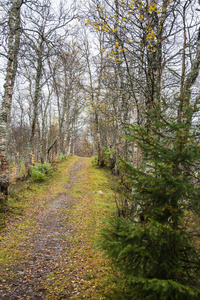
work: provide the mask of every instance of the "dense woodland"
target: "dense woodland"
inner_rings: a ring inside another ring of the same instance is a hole
[[[109,167],[113,173],[120,176],[121,185],[126,194],[117,202],[118,216],[110,224],[103,234],[105,240],[102,246],[112,260],[121,277],[120,291],[113,291],[112,299],[199,299],[199,272],[200,268],[199,249],[199,229],[187,225],[187,218],[195,218],[199,216],[199,199],[200,195],[199,178],[200,146],[199,114],[200,104],[199,74],[200,58],[200,2],[196,0],[107,0],[69,1],[32,0],[0,0],[0,48],[1,88],[0,143],[1,202],[5,202],[8,194],[9,176],[12,172],[27,174],[32,164],[42,164],[64,155],[96,156],[96,162],[99,167]]]

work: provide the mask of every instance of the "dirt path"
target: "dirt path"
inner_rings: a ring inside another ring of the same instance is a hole
[[[65,184],[66,193],[61,194],[52,200],[49,200],[44,204],[45,208],[35,216],[34,224],[28,232],[28,236],[25,244],[19,244],[19,252],[22,248],[27,255],[7,270],[7,272],[0,282],[0,299],[4,300],[5,299],[13,300],[18,299],[45,299],[46,295],[45,285],[53,282],[55,274],[63,272],[62,268],[63,260],[66,266],[67,263],[65,254],[68,250],[72,253],[72,245],[69,238],[74,229],[72,227],[68,222],[69,215],[65,212],[73,209],[76,198],[69,194],[78,178],[77,174],[88,165],[88,160],[80,157],[75,163],[71,171],[69,179],[66,185]],[[60,295],[59,298],[49,297],[52,299],[69,299],[77,293],[76,288],[73,287],[73,284],[69,284],[64,296]]]

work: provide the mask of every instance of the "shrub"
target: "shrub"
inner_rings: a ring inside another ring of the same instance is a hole
[[[34,167],[32,167],[30,172],[31,176],[31,179],[32,177],[33,181],[38,182],[44,181],[46,177],[44,173],[41,172]]]
[[[51,171],[51,165],[49,164],[43,164],[39,165],[31,167],[30,172],[31,177],[33,181],[38,182],[44,181],[46,179],[46,175],[50,173]]]
[[[37,170],[42,173],[47,174],[49,174],[51,171],[51,165],[49,164],[40,164],[42,165],[38,165],[36,166],[36,170]]]
[[[97,156],[94,156],[91,162],[93,166],[97,165],[98,164],[98,160]]]
[[[107,149],[106,147],[102,147],[101,152],[101,166],[111,168],[109,169],[113,169],[115,165],[116,160],[115,155],[115,151],[112,149]]]

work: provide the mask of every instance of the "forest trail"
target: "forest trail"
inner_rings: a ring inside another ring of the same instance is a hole
[[[101,203],[105,204],[102,212],[107,213],[106,210],[110,210],[109,205],[100,200],[106,201],[104,193],[100,188],[105,190],[108,185],[108,178],[104,177],[100,170],[92,169],[90,158],[76,158],[71,161],[70,167],[66,165],[69,170],[62,186],[65,191],[60,193],[53,199],[47,195],[47,199],[39,204],[37,212],[29,217],[29,211],[26,212],[26,216],[21,223],[11,227],[11,229],[5,232],[1,241],[2,247],[0,254],[0,299],[4,300],[8,299],[12,300],[23,299],[103,299],[98,293],[104,273],[109,270],[100,252],[94,250],[92,238],[101,223],[102,223],[98,211],[102,209]],[[16,238],[16,227],[19,234],[19,242],[13,242],[11,237]],[[91,203],[97,199],[97,203]],[[57,183],[52,182],[52,185]],[[112,193],[110,190],[110,197]]]

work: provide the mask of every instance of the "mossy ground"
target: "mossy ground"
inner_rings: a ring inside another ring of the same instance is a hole
[[[116,184],[116,180],[113,176],[109,175],[107,171],[90,166],[87,165],[78,175],[76,183],[71,191],[70,190],[71,195],[77,199],[74,209],[69,211],[70,215],[69,223],[74,228],[73,233],[68,239],[70,240],[72,252],[66,254],[66,259],[68,262],[68,277],[65,277],[65,274],[58,274],[54,278],[54,284],[49,284],[49,299],[56,297],[56,289],[60,286],[60,291],[64,290],[72,283],[77,293],[69,299],[81,299],[85,298],[92,299],[103,299],[103,293],[109,288],[108,283],[105,279],[112,271],[102,252],[98,248],[98,241],[101,228],[105,225],[104,220],[115,210],[114,195],[112,187]],[[88,163],[91,161],[88,158]]]
[[[97,246],[100,232],[105,223],[105,219],[115,211],[115,206],[113,186],[117,184],[117,179],[104,170],[91,166],[91,158],[83,158],[84,165],[77,174],[72,187],[68,188],[67,192],[71,199],[70,206],[62,210],[63,218],[63,223],[66,228],[66,239],[68,247],[56,266],[56,270],[45,275],[45,280],[43,280],[43,287],[45,291],[45,299],[63,299],[67,297],[70,299],[103,299],[102,295],[109,286],[106,287],[105,279],[112,271],[107,260]],[[6,283],[7,279],[17,275],[14,271],[15,265],[19,264],[20,260],[28,261],[32,255],[31,238],[36,233],[37,227],[35,223],[38,212],[45,211],[48,201],[66,192],[66,186],[70,177],[70,173],[74,165],[80,158],[76,157],[71,157],[68,161],[64,161],[58,164],[57,171],[53,173],[45,182],[38,184],[30,182],[16,183],[15,186],[11,186],[11,195],[8,202],[8,209],[4,219],[6,227],[2,230],[1,237],[0,263],[1,267],[0,274],[2,278],[2,284]],[[67,233],[70,227],[70,234]],[[70,289],[73,293],[69,293]]]
[[[4,229],[13,218],[17,219],[21,219],[21,216],[26,214],[26,210],[30,214],[30,209],[35,207],[37,211],[38,207],[36,206],[42,206],[42,204],[47,198],[56,197],[60,193],[65,192],[64,184],[66,184],[69,177],[69,172],[75,161],[77,161],[78,157],[74,156],[67,160],[63,160],[57,165],[53,166],[54,171],[47,177],[45,181],[38,184],[33,182],[30,178],[26,180],[19,180],[11,184],[9,188],[9,194],[8,201],[6,206],[0,207],[0,232]]]

